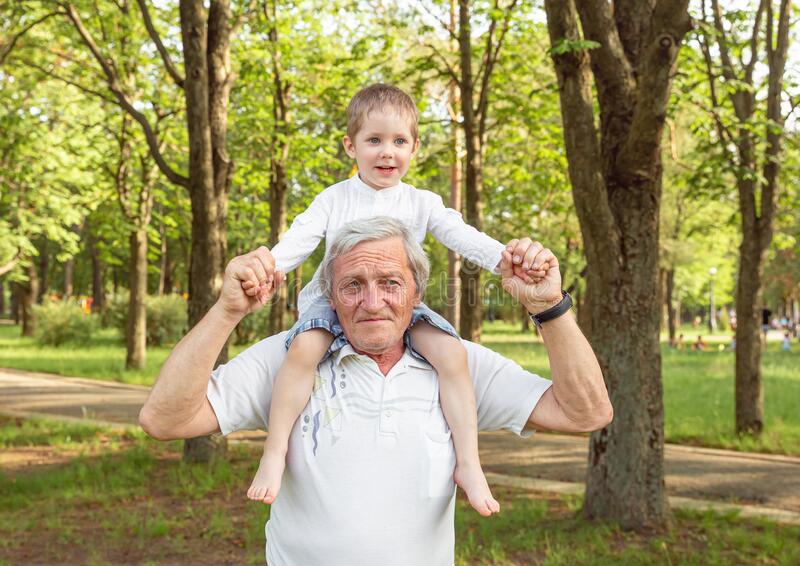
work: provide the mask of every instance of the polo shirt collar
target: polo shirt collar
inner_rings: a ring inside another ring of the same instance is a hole
[[[433,368],[429,363],[422,358],[413,355],[410,348],[407,344],[404,353],[399,362],[408,367],[413,367],[425,370],[432,370]],[[355,351],[351,345],[348,343],[333,353],[335,366],[339,366],[344,359],[349,356],[354,356],[358,357],[363,355]]]

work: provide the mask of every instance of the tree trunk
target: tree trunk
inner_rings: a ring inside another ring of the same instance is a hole
[[[64,286],[63,285],[64,300],[69,299],[73,294],[73,288],[74,270],[75,260],[73,256],[64,262],[63,270]]]
[[[33,315],[33,307],[39,295],[39,280],[36,265],[31,261],[25,269],[27,280],[19,284],[19,307],[21,314],[22,327],[21,332],[22,336],[31,337],[34,335],[35,327],[35,319]]]
[[[589,517],[616,521],[625,528],[650,528],[664,526],[669,516],[664,483],[663,456],[663,409],[659,339],[659,281],[658,277],[659,209],[661,194],[660,145],[674,64],[682,38],[690,28],[687,0],[601,3],[573,0],[545,0],[547,19],[558,82],[569,174],[586,250],[586,303],[581,310],[589,310],[588,336],[600,362],[615,412],[614,422],[591,436],[584,512]],[[573,43],[584,38],[599,45],[588,52]],[[595,127],[594,106],[600,107],[600,130]],[[593,74],[598,99],[596,103],[591,85]]]
[[[218,299],[226,262],[227,244],[226,225],[227,203],[233,167],[226,150],[227,112],[230,89],[233,81],[230,68],[230,0],[210,0],[207,24],[202,0],[180,0],[180,15],[184,62],[186,78],[184,83],[189,141],[189,186],[192,214],[192,235],[189,277],[188,323],[190,328],[197,324]],[[222,455],[225,449],[224,439],[218,441],[205,437],[186,441],[184,445],[184,458],[188,461],[209,461],[213,455]],[[226,343],[217,359],[217,365],[228,360],[228,347]]]
[[[458,87],[455,80],[451,80],[448,86],[448,106],[451,117],[451,130],[452,158],[450,180],[450,194],[449,205],[453,209],[461,213],[462,207],[461,189],[462,185],[462,162],[461,131],[458,114],[461,103]],[[448,257],[446,311],[446,317],[454,328],[460,328],[460,322],[461,283],[460,279],[461,257],[455,252],[448,249]],[[456,34],[458,13],[456,0],[450,0],[450,24],[449,29],[452,34]]]
[[[11,317],[15,325],[20,325],[20,303],[19,299],[21,291],[19,283],[11,282],[10,289]]]
[[[159,228],[160,246],[160,262],[159,277],[156,295],[161,296],[165,294],[168,264],[169,264],[166,231],[166,227],[162,217]]]
[[[43,240],[39,249],[39,283],[37,288],[38,290],[35,299],[35,303],[42,304],[47,293],[49,282],[49,248],[47,240]]]
[[[273,244],[277,243],[286,228],[287,220],[287,208],[288,186],[284,161],[272,157],[272,174],[270,184],[270,240]],[[286,285],[282,285],[272,299],[270,310],[268,334],[273,335],[279,333],[284,329],[284,320],[287,304],[287,292]]]
[[[147,254],[148,246],[146,229],[142,228],[132,231],[129,237],[130,258],[129,263],[129,294],[128,315],[126,334],[126,369],[139,369],[144,367],[146,356],[146,308],[147,286]]]
[[[478,230],[483,230],[482,175],[482,145],[478,135],[478,119],[473,104],[475,86],[472,71],[472,43],[469,0],[459,0],[459,43],[461,78],[460,84],[465,148],[466,152],[465,161],[465,214],[467,222]],[[481,267],[463,259],[460,271],[461,298],[460,311],[460,334],[465,339],[476,342],[480,342],[482,314]]]
[[[268,46],[272,61],[273,86],[272,101],[273,127],[271,138],[270,165],[271,171],[269,191],[270,211],[270,242],[275,246],[286,229],[287,219],[288,180],[286,169],[290,147],[289,143],[290,133],[289,87],[283,76],[277,21],[277,1],[270,4],[264,3],[264,13],[270,26],[268,32]],[[287,290],[284,284],[272,299],[269,323],[269,334],[273,335],[283,331],[287,302]]]
[[[6,312],[6,290],[5,285],[3,280],[0,280],[0,317],[4,317]]]
[[[89,253],[91,258],[92,268],[92,312],[97,313],[102,312],[105,306],[105,296],[103,276],[103,269],[96,243],[95,237],[90,235],[89,240]]]
[[[667,317],[669,340],[671,344],[675,344],[677,323],[676,314],[676,309],[673,301],[674,287],[674,283],[675,269],[669,269],[666,274],[665,297],[667,312]]]

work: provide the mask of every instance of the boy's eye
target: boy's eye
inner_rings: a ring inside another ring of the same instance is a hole
[[[367,139],[368,143],[375,144],[380,142],[380,140],[376,137],[372,137],[372,138]]]
[[[408,143],[406,139],[402,138],[398,138],[395,140],[395,144],[400,145],[402,145]]]

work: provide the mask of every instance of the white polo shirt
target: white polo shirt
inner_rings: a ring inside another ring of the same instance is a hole
[[[358,354],[348,345],[319,365],[313,396],[293,428],[281,491],[273,506],[266,528],[268,565],[273,566],[305,565],[345,566],[358,565],[405,566],[411,565],[452,566],[454,559],[454,450],[439,402],[438,380],[431,366],[407,352],[385,377],[372,359]],[[215,371],[209,384],[208,396],[224,435],[240,429],[266,429],[273,379],[285,356],[284,333],[261,341]],[[527,372],[513,362],[479,345],[465,342],[478,402],[478,425],[480,430],[508,429],[520,435],[533,408],[552,382]]]

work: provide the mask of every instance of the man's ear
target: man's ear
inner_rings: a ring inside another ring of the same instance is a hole
[[[347,155],[351,158],[355,159],[355,149],[354,144],[349,136],[345,135],[342,140],[343,146]]]

